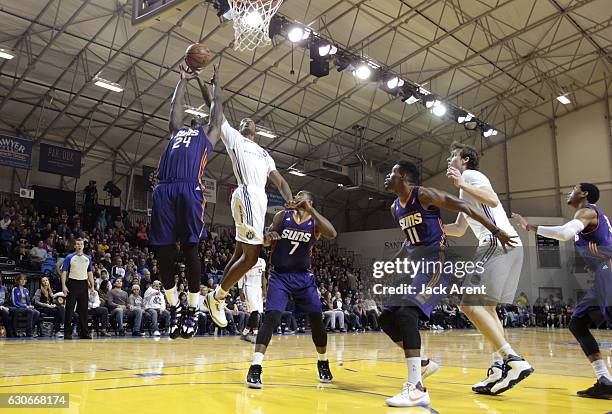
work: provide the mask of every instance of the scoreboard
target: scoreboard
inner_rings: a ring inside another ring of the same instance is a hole
[[[132,23],[134,27],[141,28],[148,27],[183,11],[202,1],[203,0],[132,0]]]

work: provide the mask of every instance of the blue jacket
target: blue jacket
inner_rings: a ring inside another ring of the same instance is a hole
[[[0,286],[0,305],[4,306],[8,306],[7,299],[8,299],[7,294],[8,296],[8,289],[4,286]]]
[[[23,290],[26,300],[26,304],[25,306],[22,302],[22,295],[21,291],[18,287],[14,287],[12,290],[12,296],[13,306],[19,308],[24,308],[27,306],[31,305],[30,297],[28,289],[24,287]]]

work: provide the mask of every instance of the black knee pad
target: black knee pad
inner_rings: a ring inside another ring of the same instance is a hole
[[[568,327],[570,331],[578,341],[583,351],[587,357],[590,355],[601,352],[597,342],[591,333],[589,329],[591,325],[591,320],[587,317],[580,317],[578,318],[572,317]]]
[[[175,281],[174,279],[177,254],[176,245],[169,245],[155,246],[154,249],[158,259],[160,276],[164,289],[172,289],[175,285]]]
[[[397,319],[399,322],[399,331],[400,329],[404,349],[421,349],[421,340],[418,328],[419,314],[419,310],[415,307],[409,306],[400,308],[397,312]]]
[[[316,347],[327,347],[327,336],[323,322],[322,313],[314,313],[308,315],[310,320],[312,340]]]
[[[195,293],[199,292],[201,268],[201,264],[198,252],[198,243],[181,243],[181,250],[185,257],[185,273],[187,280],[189,292]]]
[[[256,340],[256,344],[268,346],[271,340],[272,335],[277,326],[280,324],[281,320],[282,313],[279,311],[270,311],[265,313],[264,319],[261,328],[258,332]]]
[[[393,342],[398,342],[402,340],[402,336],[397,323],[397,311],[392,311],[384,310],[379,317],[379,327],[390,337]]]

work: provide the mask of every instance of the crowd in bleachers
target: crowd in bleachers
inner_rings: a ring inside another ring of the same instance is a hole
[[[0,208],[0,257],[4,258],[5,279],[10,279],[9,286],[4,286],[0,276],[0,316],[8,336],[62,335],[63,323],[71,323],[76,331],[76,319],[64,321],[64,296],[61,291],[60,270],[63,258],[73,250],[77,238],[86,239],[86,252],[92,257],[95,286],[89,293],[89,316],[92,329],[100,336],[125,335],[128,329],[133,336],[164,335],[169,323],[168,305],[161,285],[157,261],[148,245],[147,224],[140,222],[133,224],[124,213],[113,216],[103,208],[97,208],[93,214],[85,217],[56,208],[47,214],[37,211],[32,204],[23,204],[18,200],[4,201]],[[325,323],[329,331],[348,332],[379,330],[378,319],[383,308],[366,291],[362,282],[359,268],[354,268],[350,258],[336,254],[334,249],[315,245],[312,254],[312,271],[316,275]],[[204,296],[217,285],[234,249],[233,237],[229,229],[209,229],[209,238],[200,244],[201,265],[199,334],[237,334],[243,330],[248,316],[246,305],[241,299],[237,288],[232,289],[227,299],[228,327],[220,331],[213,325],[203,300]],[[554,327],[567,327],[573,306],[553,297],[537,300],[532,306],[522,292],[514,304],[498,306],[498,313],[505,327],[549,326]],[[443,300],[433,311],[430,320],[421,322],[421,328],[436,330],[468,328],[472,326],[459,308],[459,297],[452,296]],[[290,300],[278,331],[287,334],[307,331],[307,320],[293,313],[294,303]],[[175,275],[180,300],[187,301],[185,267],[179,255]],[[28,290],[28,277],[37,281],[34,293]]]

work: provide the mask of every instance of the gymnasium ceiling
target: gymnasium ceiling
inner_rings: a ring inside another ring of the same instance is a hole
[[[421,105],[407,105],[378,88],[374,82],[359,81],[349,73],[332,70],[329,76],[318,79],[309,74],[308,50],[296,48],[292,51],[295,74],[291,75],[292,49],[291,42],[278,36],[272,46],[252,52],[235,52],[229,45],[234,36],[231,22],[220,23],[213,6],[201,2],[184,13],[140,31],[131,26],[131,0],[0,0],[0,44],[19,53],[17,59],[0,61],[0,130],[85,150],[92,161],[85,165],[85,172],[116,154],[119,165],[155,165],[166,141],[170,95],[178,78],[178,67],[187,45],[200,39],[216,52],[214,63],[220,63],[227,116],[236,124],[244,116],[251,116],[278,135],[274,140],[257,136],[282,169],[309,159],[326,159],[350,166],[366,161],[385,172],[398,157],[412,156],[421,160],[425,178],[444,170],[449,142],[459,140],[488,147],[604,97],[612,66],[612,8],[609,0],[286,0],[278,13],[310,26],[345,48],[363,54],[493,125],[500,134],[485,140],[447,118],[437,118]],[[359,200],[359,209],[376,207],[376,201],[339,189],[335,184],[310,177],[288,176],[293,187],[313,189],[337,209]],[[220,144],[209,164],[210,175],[221,183],[233,182],[232,168]],[[101,70],[103,77],[125,86],[124,93],[108,92],[93,85],[92,78]],[[202,104],[195,89],[189,89],[189,101],[195,106]],[[567,92],[572,104],[562,106],[554,97]]]

